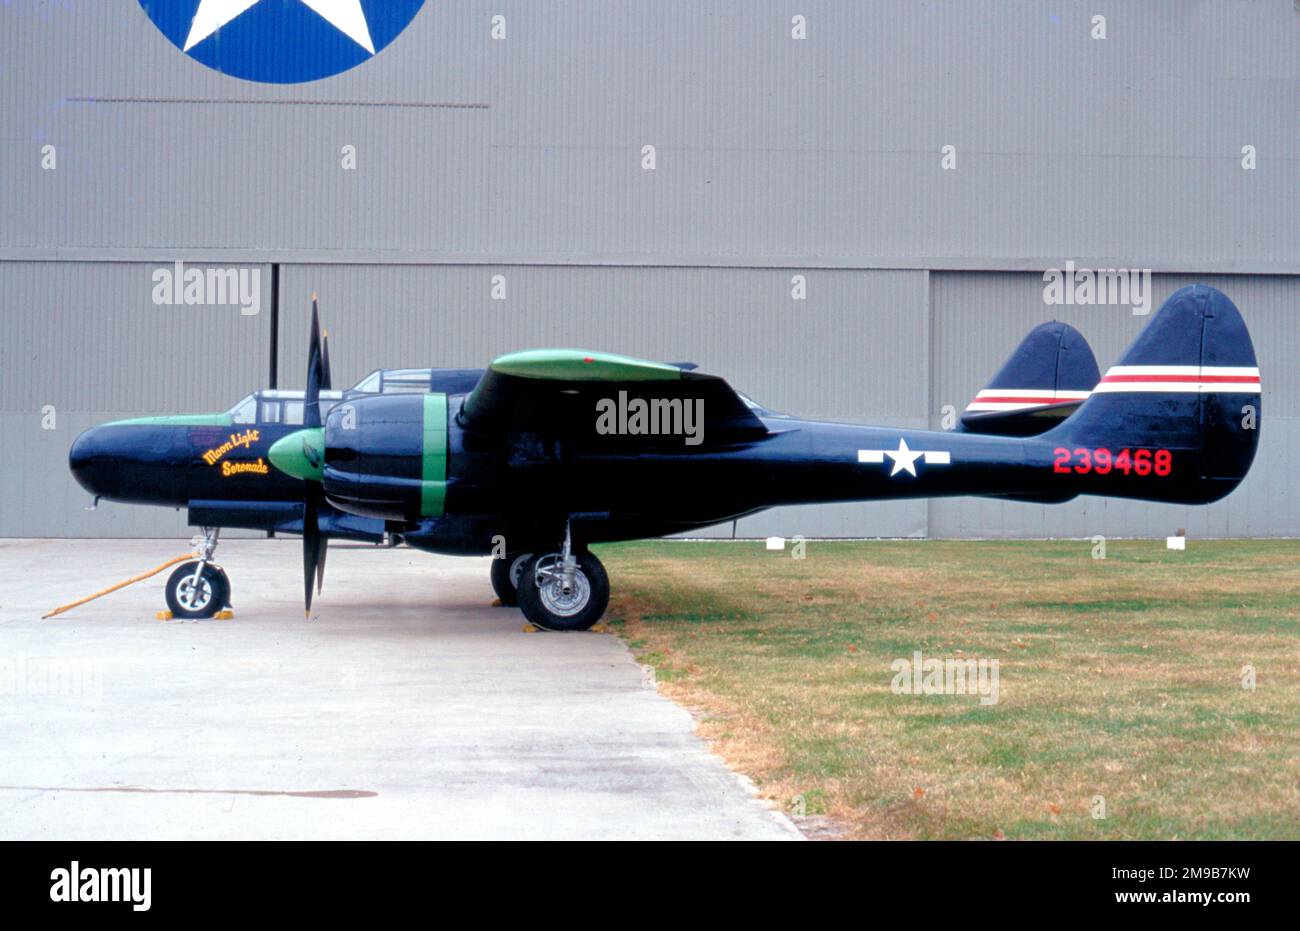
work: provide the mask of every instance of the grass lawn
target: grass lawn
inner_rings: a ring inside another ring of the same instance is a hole
[[[599,547],[614,588],[607,621],[656,672],[661,690],[701,715],[700,731],[724,758],[782,806],[832,816],[850,836],[881,838],[1300,838],[1300,541],[1191,541],[1186,552],[1166,552],[1161,541],[1110,541],[1104,560],[1092,559],[1092,542],[808,542],[802,561],[754,542],[702,543],[660,541]],[[998,660],[998,701],[984,705],[975,694],[895,694],[892,661],[923,657]],[[1255,669],[1255,689],[1243,689],[1243,666]],[[1105,818],[1093,818],[1096,795],[1104,798]]]

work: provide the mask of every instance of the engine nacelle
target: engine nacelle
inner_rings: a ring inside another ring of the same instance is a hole
[[[322,485],[329,505],[348,513],[396,521],[410,521],[442,515],[446,496],[448,457],[448,407],[446,394],[429,393],[367,397],[338,404],[329,413],[324,426],[325,447]]]

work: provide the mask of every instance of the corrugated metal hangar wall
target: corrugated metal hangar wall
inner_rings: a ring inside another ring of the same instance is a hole
[[[303,382],[307,293],[320,291],[339,384],[379,366],[478,366],[513,348],[573,344],[702,365],[775,409],[832,419],[940,428],[945,405],[961,409],[1033,324],[1054,317],[1079,326],[1106,367],[1146,321],[1126,306],[1045,306],[1042,271],[1057,266],[1153,269],[1153,308],[1178,285],[1202,280],[1225,290],[1241,307],[1257,344],[1264,383],[1261,453],[1249,478],[1228,500],[1202,510],[1086,499],[1056,508],[968,499],[781,510],[741,521],[740,534],[1000,536],[1162,535],[1181,525],[1195,535],[1300,535],[1293,464],[1300,455],[1300,335],[1299,13],[1292,1],[1108,3],[1104,39],[1095,38],[1094,4],[854,2],[780,3],[427,3],[408,30],[372,60],[336,77],[301,85],[254,84],[215,73],[172,47],[136,3],[54,4],[18,1],[0,7],[0,315],[0,425],[9,452],[0,475],[0,536],[189,535],[179,514],[105,504],[95,513],[66,471],[66,449],[81,428],[131,413],[222,409],[271,378],[272,334],[277,331],[280,386]],[[260,271],[259,313],[245,316],[236,306],[156,306],[153,272],[176,261]],[[269,305],[272,262],[279,267],[282,299],[276,327]],[[792,300],[793,275],[806,276],[807,299]],[[807,38],[791,37],[793,15],[806,16]],[[342,168],[343,146],[356,146],[356,170]],[[505,39],[490,35],[495,15],[505,16]],[[655,169],[643,169],[645,145],[655,145]],[[505,278],[505,300],[493,299],[494,276]]]

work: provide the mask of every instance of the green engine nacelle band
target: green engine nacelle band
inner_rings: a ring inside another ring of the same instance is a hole
[[[442,393],[430,393],[423,396],[423,428],[420,515],[426,517],[437,517],[444,513],[447,483],[448,420],[447,395]]]

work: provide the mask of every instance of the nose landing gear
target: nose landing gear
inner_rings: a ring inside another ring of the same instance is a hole
[[[169,577],[165,590],[166,603],[174,618],[195,619],[211,618],[230,604],[231,585],[225,571],[211,561],[218,542],[220,528],[205,527],[202,542],[196,537],[198,559],[181,564]]]

